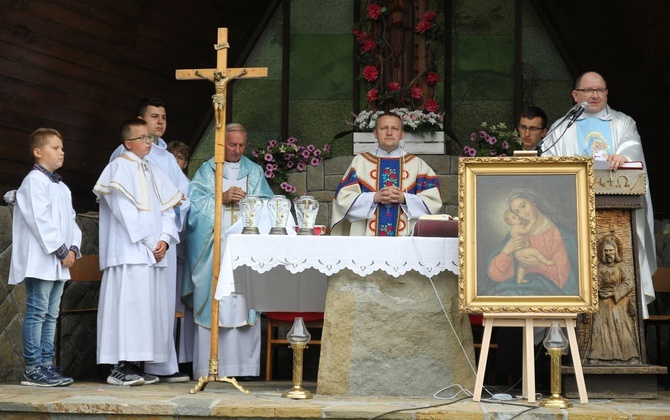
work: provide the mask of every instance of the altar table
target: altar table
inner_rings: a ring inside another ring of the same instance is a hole
[[[379,270],[395,278],[413,270],[429,278],[446,270],[458,274],[458,238],[412,237],[371,237],[232,234],[228,236],[222,257],[218,283],[215,296],[218,300],[235,292],[247,294],[248,305],[260,311],[322,311],[327,277],[347,268],[362,277]],[[294,275],[308,271],[308,275],[298,276],[283,275],[281,271],[273,270],[271,276],[262,276],[239,273],[234,270],[245,265],[258,274],[263,274],[281,266]],[[324,294],[320,297],[320,309],[308,301],[312,298],[319,300],[320,289]],[[303,297],[287,296],[286,289],[296,293],[302,293]],[[280,288],[272,283],[282,283]],[[276,276],[282,276],[280,281]]]

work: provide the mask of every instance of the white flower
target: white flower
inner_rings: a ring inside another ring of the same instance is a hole
[[[443,118],[444,114],[439,114],[432,112],[425,112],[421,110],[410,110],[407,108],[395,108],[388,111],[399,116],[403,122],[403,126],[405,130],[414,131],[438,131],[443,129]],[[370,131],[374,130],[378,117],[384,113],[384,111],[378,111],[362,110],[355,118],[352,124],[354,129],[362,131]]]

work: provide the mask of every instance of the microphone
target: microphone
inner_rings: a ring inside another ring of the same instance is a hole
[[[572,108],[569,114],[572,113],[571,118],[566,128],[566,129],[570,127],[585,111],[588,107],[589,105],[587,101],[584,101]]]
[[[589,106],[587,101],[584,101],[579,104],[577,104],[571,108],[568,112],[562,119],[559,123],[555,124],[552,129],[550,129],[546,136],[538,143],[537,147],[539,151],[538,156],[542,153],[554,147],[557,143],[563,136],[567,130],[585,111]],[[545,149],[542,148],[546,139],[560,126],[568,119],[570,120],[569,122],[563,131],[554,142]]]

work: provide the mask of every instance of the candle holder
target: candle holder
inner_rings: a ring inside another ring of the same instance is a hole
[[[244,234],[259,234],[258,223],[258,215],[263,205],[263,201],[260,197],[253,195],[248,195],[240,201],[240,209],[242,214],[244,225],[242,232]]]
[[[303,321],[303,317],[296,317],[293,325],[287,335],[287,339],[293,351],[293,387],[283,392],[281,397],[295,399],[310,399],[314,397],[311,392],[302,388],[303,368],[303,353],[311,337]]]
[[[568,346],[568,342],[557,321],[553,321],[551,326],[547,332],[543,344],[549,354],[551,363],[550,365],[551,395],[548,399],[543,400],[538,404],[543,407],[554,408],[568,408],[573,406],[572,402],[564,398],[560,395],[561,389],[561,374],[560,370],[561,364],[561,355]]]
[[[294,204],[298,221],[298,235],[314,235],[314,226],[318,212],[319,206],[318,201],[311,196],[306,195],[297,199]]]
[[[270,212],[273,217],[273,225],[271,228],[269,233],[273,235],[287,235],[286,227],[290,213],[291,203],[284,195],[274,195],[267,203]]]

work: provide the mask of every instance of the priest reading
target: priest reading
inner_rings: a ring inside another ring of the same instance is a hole
[[[418,218],[428,214],[435,214],[441,210],[442,205],[439,188],[439,181],[433,170],[421,159],[414,155],[405,153],[400,145],[404,132],[401,118],[394,113],[385,113],[378,118],[373,132],[378,143],[377,149],[373,152],[367,152],[356,155],[336,189],[333,208],[331,234],[336,235],[398,236],[408,236]]]

